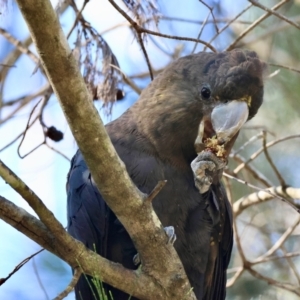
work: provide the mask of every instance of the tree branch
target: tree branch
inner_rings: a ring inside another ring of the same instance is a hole
[[[44,248],[54,253],[56,252],[55,247],[55,238],[41,221],[40,221],[35,217],[5,198],[0,195],[0,218],[13,227],[37,243]]]
[[[135,280],[141,288],[129,291],[129,288],[118,280],[118,288],[122,289],[130,294],[145,299],[151,294],[151,299],[196,299],[189,293],[191,288],[184,272],[183,267],[173,246],[166,244],[166,237],[161,224],[150,204],[146,206],[142,204],[146,196],[135,187],[126,171],[124,164],[118,156],[105,129],[79,71],[77,63],[73,56],[50,2],[46,0],[32,0],[26,1],[16,0],[27,23],[41,60],[44,69],[60,103],[70,126],[72,132],[80,148],[96,184],[105,200],[127,230],[134,242],[143,260],[142,274],[138,276],[136,272],[129,271],[118,265],[119,270],[123,272],[122,278],[128,277]],[[58,226],[54,217],[45,211],[45,215],[40,213],[45,224],[61,242],[65,239],[63,244],[67,246],[70,255],[74,258],[78,259],[85,273],[88,265],[95,264],[96,256],[88,255],[89,251],[84,251],[82,244],[75,241]],[[101,278],[106,282],[115,286],[112,281],[116,278],[106,272],[105,276],[101,273]],[[33,206],[38,212],[46,210],[40,200],[41,207]],[[85,252],[84,259],[79,251]],[[120,273],[113,275],[120,279]],[[69,245],[77,245],[76,250]],[[149,280],[149,273],[154,280]],[[98,149],[98,151],[91,151],[91,149]]]
[[[297,216],[296,220],[294,222],[282,235],[272,247],[264,254],[252,262],[255,264],[258,260],[259,262],[265,258],[266,258],[273,255],[284,243],[293,232],[300,222],[300,216]]]
[[[255,159],[262,153],[264,152],[264,147],[262,147],[254,153],[252,154],[248,160],[241,164],[236,167],[233,172],[235,175],[242,170],[245,166],[246,165]],[[300,138],[300,134],[294,134],[296,135],[292,135],[281,138],[270,142],[265,145],[265,148],[269,148],[277,144],[287,140],[296,138]]]
[[[6,282],[10,277],[21,269],[26,263],[30,261],[31,257],[32,258],[43,251],[45,250],[43,248],[41,249],[35,253],[26,258],[17,265],[12,272],[10,272],[8,276],[5,278],[0,278],[0,286]]]
[[[270,192],[263,191],[263,190],[256,193],[253,193],[242,198],[236,201],[233,205],[233,211],[235,215],[236,216],[237,216],[242,213],[245,209],[253,205],[264,202],[268,201],[274,198],[274,195],[277,195],[281,197],[285,197],[288,196],[288,198],[299,199],[300,197],[300,188],[295,188],[289,187],[285,188],[281,186],[277,187],[273,187],[267,190]]]
[[[235,48],[239,45],[238,42],[251,31],[263,21],[271,15],[273,14],[269,12],[267,12],[262,16],[260,17],[247,28],[236,38],[234,42],[227,47],[226,51],[229,51]],[[279,9],[281,6],[290,1],[291,0],[282,0],[273,7],[272,6],[272,11]]]
[[[0,29],[0,34],[2,35],[12,44],[22,53],[28,55],[37,65],[39,62],[39,60],[33,52],[29,50],[29,48],[22,44],[23,43],[15,38],[5,30],[1,28]]]
[[[71,281],[67,287],[56,297],[55,298],[54,300],[61,300],[67,296],[74,288],[78,281],[82,273],[80,269],[78,268],[77,267],[74,271],[74,274]]]
[[[269,194],[270,195],[274,198],[277,198],[286,203],[296,211],[300,214],[300,210],[299,206],[296,205],[290,201],[279,195],[275,193],[274,195],[270,189],[263,189],[252,184],[251,184],[248,182],[240,179],[225,172],[224,171],[223,176],[232,179],[240,183],[250,187],[257,190],[262,191]]]
[[[177,36],[173,36],[164,34],[147,29],[140,26],[125,13],[113,0],[108,0],[117,11],[126,19],[137,32],[138,33],[146,33],[158,36],[165,38],[179,40],[190,41],[203,44],[214,52],[218,51],[210,44],[202,40],[191,38]]]
[[[265,6],[264,6],[257,1],[253,0],[247,0],[251,3],[255,6],[256,6],[268,12],[268,13],[273,15],[279,18],[293,26],[297,28],[298,29],[300,29],[300,26],[296,23],[291,20],[280,14],[275,11],[273,10],[275,9],[270,9]]]
[[[277,281],[269,277],[267,277],[258,272],[252,268],[248,268],[247,271],[253,276],[261,280],[263,280],[267,282],[269,284],[292,292],[299,296],[300,296],[300,290],[299,286],[296,286],[289,283],[285,283]]]
[[[163,299],[157,291],[158,287],[153,283],[151,278],[137,271],[128,270],[119,264],[111,262],[86,248],[79,242],[73,239],[70,245],[72,247],[78,248],[78,245],[81,244],[81,252],[77,256],[62,243],[49,230],[42,222],[21,208],[17,206],[10,201],[1,196],[0,197],[0,218],[37,243],[47,250],[56,255],[71,265],[75,269],[80,265],[80,269],[84,270],[89,275],[98,277],[102,280],[114,286],[118,285],[118,287],[130,294],[134,294],[142,299],[146,299],[145,294],[153,295],[157,299]]]

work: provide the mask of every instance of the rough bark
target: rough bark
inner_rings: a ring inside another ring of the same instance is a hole
[[[146,198],[133,184],[123,163],[118,156],[108,136],[79,71],[77,63],[74,58],[50,2],[46,0],[32,0],[26,1],[18,0],[17,2],[26,21],[41,60],[42,65],[65,114],[73,134],[97,185],[106,202],[118,217],[130,235],[144,260],[142,268],[139,272],[129,271],[113,263],[114,268],[122,268],[123,275],[119,276],[116,271],[113,275],[106,271],[103,265],[103,259],[84,248],[82,244],[72,239],[62,228],[51,213],[45,209],[41,201],[35,199],[36,203],[32,206],[38,214],[41,220],[65,248],[63,253],[55,253],[74,267],[76,260],[84,272],[93,275],[98,275],[105,281],[135,296],[145,299],[195,299],[181,263],[173,246],[165,244],[167,239],[160,222]],[[100,267],[95,271],[95,265]],[[126,277],[127,284],[123,284]],[[151,273],[151,278],[147,275]],[[125,277],[124,272],[128,273]]]
[[[35,217],[5,198],[0,195],[0,218],[34,241],[47,250],[55,254],[68,263],[74,268],[80,265],[79,268],[84,270],[89,274],[93,274],[102,280],[106,279],[111,284],[118,284],[118,287],[135,294],[145,300],[145,294],[149,293],[158,299],[163,299],[150,278],[143,274],[125,269],[119,264],[114,263],[100,256],[84,247],[80,242],[71,239],[68,243],[71,244],[62,243],[59,238],[59,234],[54,234],[39,220]],[[75,255],[69,251],[69,246],[70,247],[80,254]]]
[[[264,192],[266,191],[261,191],[245,196],[238,200],[233,204],[233,211],[236,217],[240,214],[247,208],[251,206],[256,204],[265,202],[270,200],[275,199],[273,195],[277,195],[281,197],[285,197],[288,199],[299,199],[300,197],[300,190],[299,188],[287,187],[285,188],[281,186],[277,186],[279,187],[272,187],[267,190],[271,193]]]

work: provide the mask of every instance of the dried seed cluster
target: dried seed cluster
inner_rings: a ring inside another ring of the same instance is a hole
[[[224,144],[220,145],[218,140],[215,135],[211,138],[208,138],[204,140],[205,150],[203,151],[209,151],[213,153],[218,157],[224,159],[226,159],[226,154],[227,154],[225,149],[224,148]]]

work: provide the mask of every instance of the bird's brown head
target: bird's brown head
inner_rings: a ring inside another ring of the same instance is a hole
[[[256,114],[263,101],[263,73],[266,65],[260,60],[255,52],[237,49],[230,52],[214,53],[200,53],[183,57],[172,63],[162,72],[155,79],[143,92],[140,98],[131,109],[138,127],[151,141],[159,153],[167,153],[168,157],[181,157],[189,161],[193,159],[196,154],[194,146],[195,140],[201,145],[205,139],[210,138],[214,135],[230,150],[242,125]]]

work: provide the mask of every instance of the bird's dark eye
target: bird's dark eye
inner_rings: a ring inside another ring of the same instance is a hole
[[[210,98],[211,94],[211,90],[207,87],[202,87],[201,91],[201,95],[203,99],[208,100]]]

